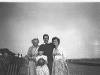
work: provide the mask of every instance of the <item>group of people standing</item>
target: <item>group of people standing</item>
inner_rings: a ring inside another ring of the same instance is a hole
[[[32,45],[33,44],[29,49],[27,53],[28,59],[29,60],[28,65],[28,75],[67,75],[67,71],[68,72],[66,67],[66,63],[62,54],[60,53],[58,48],[60,43],[60,39],[58,37],[54,37],[53,36],[52,41],[53,42],[49,43],[49,36],[48,34],[44,34],[43,37],[43,39],[44,43],[39,46],[38,43],[39,45],[39,40],[38,38],[34,38],[32,41]]]

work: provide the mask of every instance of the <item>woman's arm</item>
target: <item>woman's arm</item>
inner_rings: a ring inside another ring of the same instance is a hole
[[[30,47],[27,53],[27,55],[30,61],[31,60],[35,60],[35,56],[33,55],[32,54],[32,47]]]
[[[32,57],[32,51],[31,46],[28,50],[27,55],[28,57]]]

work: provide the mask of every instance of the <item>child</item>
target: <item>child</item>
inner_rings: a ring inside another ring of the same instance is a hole
[[[49,70],[47,64],[47,56],[43,55],[44,52],[43,51],[39,51],[39,55],[36,57],[36,61],[37,65],[36,70],[37,75],[49,75]]]

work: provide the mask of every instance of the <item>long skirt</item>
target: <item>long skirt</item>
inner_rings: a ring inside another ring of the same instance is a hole
[[[28,75],[36,75],[36,66],[34,61],[29,61],[28,70]]]
[[[37,66],[36,71],[36,75],[49,75],[49,70],[47,65],[42,65],[44,66]]]
[[[60,60],[54,60],[52,70],[52,75],[68,75],[68,69],[66,67],[66,63],[64,61]]]

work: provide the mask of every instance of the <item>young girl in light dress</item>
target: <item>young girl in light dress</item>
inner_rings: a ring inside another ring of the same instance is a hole
[[[43,51],[39,51],[39,54],[36,58],[36,66],[37,64],[36,71],[36,75],[49,75],[49,70],[47,65],[48,61],[47,60],[47,56],[43,55],[44,52]]]

